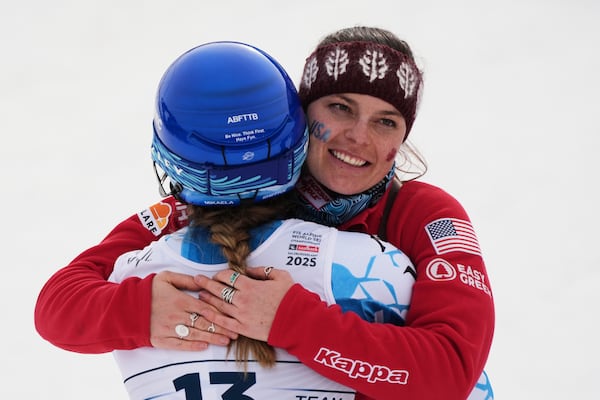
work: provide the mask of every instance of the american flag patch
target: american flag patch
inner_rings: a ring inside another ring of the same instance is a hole
[[[460,251],[481,256],[481,253],[477,238],[470,222],[463,220],[452,218],[439,219],[430,223],[425,227],[434,248],[439,255],[454,251]]]

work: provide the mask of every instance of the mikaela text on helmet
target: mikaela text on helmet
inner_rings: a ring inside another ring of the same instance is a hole
[[[351,378],[362,378],[371,383],[378,381],[386,381],[390,383],[401,384],[407,384],[409,375],[409,372],[405,370],[395,370],[383,365],[373,365],[364,361],[341,357],[341,353],[322,347],[314,357],[314,361],[329,367],[336,369],[345,373]]]
[[[227,206],[234,205],[234,202],[231,200],[204,200],[203,203],[204,205],[211,206],[220,206],[225,205]]]

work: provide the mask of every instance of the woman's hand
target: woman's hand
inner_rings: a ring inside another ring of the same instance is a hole
[[[258,340],[267,341],[275,315],[280,303],[287,292],[295,284],[288,271],[275,269],[271,267],[258,267],[256,268],[247,268],[247,276],[237,274],[229,269],[218,272],[213,279],[200,275],[194,277],[196,284],[205,290],[199,293],[200,298],[213,307],[202,311],[203,315],[220,326],[242,335]],[[223,293],[227,293],[227,287],[236,289],[228,295]]]
[[[209,305],[191,295],[185,291],[197,292],[201,289],[194,281],[193,276],[163,270],[154,277],[152,285],[152,293],[150,339],[152,346],[159,348],[177,350],[199,351],[207,348],[208,344],[221,345],[227,345],[231,339],[237,339],[237,334],[218,325],[214,320],[205,318],[200,310],[211,310],[212,315],[219,315],[218,311]],[[188,329],[182,328],[187,335],[181,336],[181,331],[177,334],[175,326],[184,325]]]

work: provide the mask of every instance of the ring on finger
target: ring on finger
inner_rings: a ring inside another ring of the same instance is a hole
[[[232,304],[234,293],[235,295],[236,290],[233,288],[229,286],[227,286],[222,290],[221,295],[222,299],[226,302],[230,304]]]
[[[186,337],[190,334],[190,330],[189,330],[188,326],[187,326],[183,324],[179,324],[175,326],[175,331],[178,336],[180,339],[184,339]]]
[[[233,287],[240,274],[239,272],[233,272],[230,278],[230,286]]]
[[[210,333],[214,333],[216,330],[216,326],[215,328],[214,322],[211,322],[207,329],[208,332]]]
[[[274,267],[269,266],[264,268],[264,272],[267,280],[268,278],[269,280],[269,274],[272,272],[273,268]]]
[[[191,314],[190,312],[191,327],[193,328],[196,321],[199,317],[201,315],[197,314],[199,313],[193,312]]]

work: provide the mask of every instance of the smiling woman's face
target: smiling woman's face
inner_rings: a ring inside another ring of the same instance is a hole
[[[404,139],[406,132],[406,126],[404,118],[394,106],[376,97],[352,93],[344,93],[322,97],[310,104],[307,111],[311,138],[306,163],[311,173],[321,184],[338,193],[348,195],[362,192],[372,187],[384,178],[391,169],[398,150]]]

